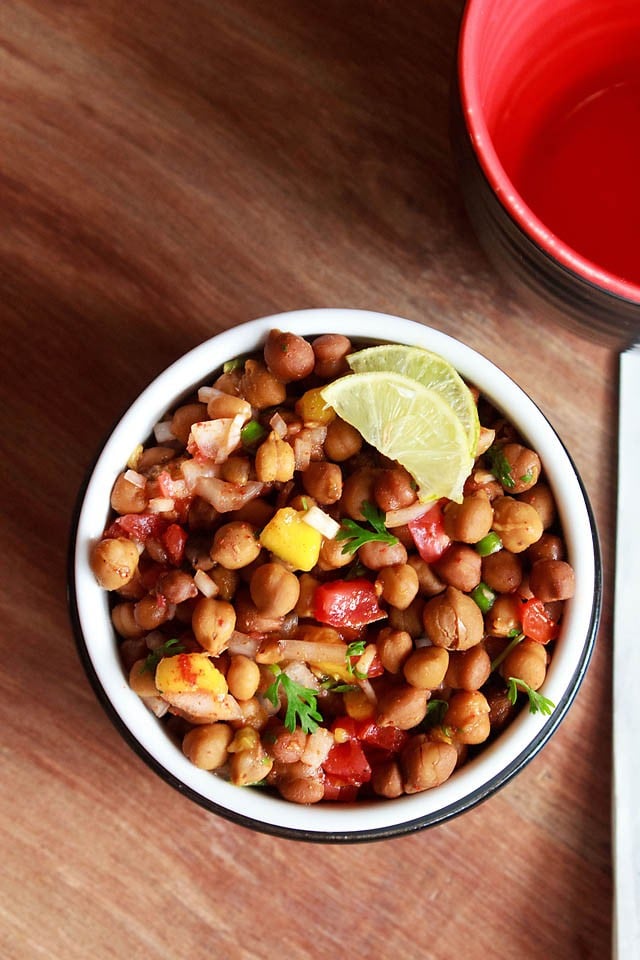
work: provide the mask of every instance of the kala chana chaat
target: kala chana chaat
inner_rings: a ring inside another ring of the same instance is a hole
[[[327,334],[311,340],[272,329],[261,352],[232,361],[155,427],[155,439],[134,451],[111,491],[112,520],[91,553],[91,567],[100,585],[113,594],[112,619],[131,686],[196,766],[215,772],[239,786],[262,785],[297,803],[398,797],[438,786],[524,709],[549,713],[554,705],[539,692],[574,581],[542,463],[504,417],[467,386],[445,360],[419,348],[385,345],[357,349],[343,335]]]

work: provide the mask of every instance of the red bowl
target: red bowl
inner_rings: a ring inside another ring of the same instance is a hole
[[[578,204],[573,234],[570,221],[559,228],[563,212],[553,214],[565,199],[566,188],[554,177],[543,183],[535,204],[523,178],[523,161],[535,142],[543,162],[551,151],[560,152],[575,109],[593,100],[594,91],[629,90],[640,117],[640,63],[636,57],[640,35],[640,4],[635,0],[530,0],[514,4],[512,0],[468,0],[462,17],[454,88],[452,138],[461,185],[471,221],[490,258],[519,292],[582,329],[584,324],[604,338],[629,341],[640,336],[640,256],[634,278],[626,268],[617,271],[617,255],[635,251],[637,244],[626,243],[616,214],[607,219],[606,208],[615,200],[621,218],[627,217],[629,230],[635,231],[638,219],[629,215],[635,204],[640,211],[640,186],[636,186],[640,139],[634,116],[619,115],[618,140],[629,149],[602,149],[605,140],[590,128],[589,156],[581,155],[582,143],[568,142],[563,173],[572,187],[584,186],[585,198]],[[610,189],[607,197],[597,197],[585,177],[599,150],[598,163],[610,164],[598,182]],[[590,229],[599,243],[598,260],[590,259]],[[613,112],[607,108],[602,122],[613,124]]]

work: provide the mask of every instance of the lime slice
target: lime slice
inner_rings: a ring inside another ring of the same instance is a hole
[[[349,374],[322,388],[321,395],[340,417],[355,427],[368,442],[384,455],[404,466],[416,480],[420,500],[429,501],[444,497],[461,502],[464,483],[473,466],[466,433],[459,418],[439,393],[400,373],[375,372]]]
[[[422,348],[397,344],[387,344],[364,349],[347,357],[350,366],[355,372],[386,371],[400,373],[417,381],[427,387],[438,392],[449,405],[461,421],[468,438],[469,451],[474,456],[477,449],[480,427],[476,405],[473,395],[453,366],[442,357]]]

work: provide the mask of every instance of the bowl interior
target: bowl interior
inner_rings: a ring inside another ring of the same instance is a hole
[[[574,695],[588,663],[595,636],[599,607],[600,579],[597,540],[588,502],[568,453],[545,418],[524,392],[490,361],[454,339],[415,322],[365,311],[318,309],[266,317],[229,330],[200,345],[173,364],[145,389],[110,434],[90,475],[79,509],[71,558],[71,604],[80,652],[98,695],[116,725],[140,755],[169,782],[206,807],[249,826],[290,837],[336,841],[370,839],[402,833],[445,819],[475,804],[509,779],[542,745],[559,724]],[[210,382],[212,374],[224,361],[259,347],[272,326],[309,336],[336,331],[355,337],[389,340],[390,331],[397,342],[422,346],[446,357],[468,382],[474,383],[510,420],[540,455],[558,505],[569,557],[576,572],[577,592],[566,610],[562,640],[555,652],[543,690],[557,705],[549,718],[522,712],[509,729],[481,754],[434,791],[377,803],[329,804],[306,807],[292,804],[252,788],[238,788],[192,765],[165,733],[162,726],[129,687],[118,656],[116,639],[109,616],[108,596],[97,584],[87,563],[91,546],[101,536],[108,516],[111,486],[136,445],[145,439],[166,411],[201,383]]]
[[[553,130],[554,117],[571,117],[571,108],[592,98],[596,94],[637,75],[637,47],[640,34],[640,6],[633,0],[533,0],[515,5],[509,0],[468,0],[461,28],[458,64],[458,79],[463,113],[470,140],[485,175],[497,198],[525,233],[564,267],[595,285],[631,301],[640,302],[640,285],[608,268],[606,246],[602,258],[580,252],[567,236],[559,236],[541,216],[537,203],[530,206],[518,188],[524,160],[533,143],[544,144],[545,155],[557,148],[558,136],[544,138],[540,132]],[[625,138],[635,121],[631,114],[620,135]],[[573,229],[578,238],[588,227],[581,230],[578,221]],[[582,172],[576,168],[574,181]]]

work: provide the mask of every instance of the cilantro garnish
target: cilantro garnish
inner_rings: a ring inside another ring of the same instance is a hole
[[[441,726],[442,724],[449,705],[447,701],[440,699],[430,699],[427,704],[426,722],[429,727],[434,726]]]
[[[515,706],[519,691],[525,692],[529,699],[529,709],[530,713],[534,714],[539,712],[545,715],[550,715],[555,707],[555,704],[549,699],[530,687],[524,680],[514,677],[509,677],[507,681],[507,695],[510,702]]]
[[[341,521],[341,528],[334,539],[344,542],[342,553],[355,553],[364,543],[377,541],[393,545],[399,542],[397,538],[385,528],[385,513],[368,501],[364,501],[360,510],[372,529],[368,529],[352,519],[346,518]]]
[[[501,446],[493,444],[486,452],[486,456],[489,461],[491,473],[504,488],[512,489],[515,485],[515,481],[512,474],[511,466],[505,455]]]
[[[360,657],[364,653],[365,645],[365,640],[357,640],[348,644],[345,656],[346,665],[349,674],[353,675],[358,679],[366,679],[366,673],[362,673],[356,670],[351,661],[351,657]]]
[[[141,672],[155,672],[160,660],[166,657],[176,655],[184,652],[185,648],[178,639],[170,639],[155,649],[147,656],[141,669]]]
[[[514,647],[518,645],[525,637],[524,633],[517,630],[517,627],[508,632],[508,636],[511,638],[508,645],[503,650],[491,663],[491,671],[493,671],[503,662]]]
[[[285,693],[287,703],[284,724],[290,732],[294,732],[298,723],[304,733],[313,733],[324,719],[317,709],[317,697],[315,691],[299,684],[282,671],[278,664],[272,664],[268,667],[275,676],[275,681],[265,690],[265,695],[276,708],[279,704],[279,697],[278,692],[280,685]]]

